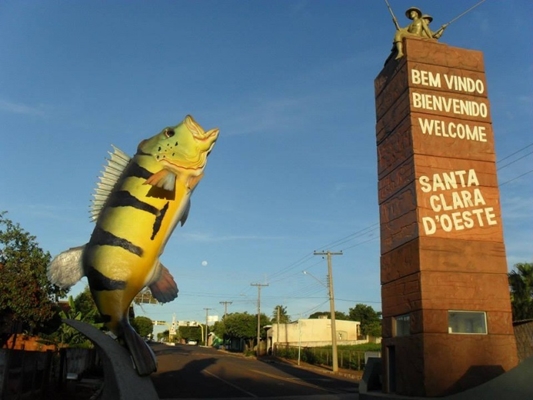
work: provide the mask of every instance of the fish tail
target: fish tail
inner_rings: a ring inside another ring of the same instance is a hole
[[[138,374],[141,376],[145,376],[149,375],[157,370],[157,363],[156,358],[152,350],[142,338],[137,333],[131,326],[127,320],[128,319],[124,319],[120,322],[123,338],[133,359],[134,364]]]

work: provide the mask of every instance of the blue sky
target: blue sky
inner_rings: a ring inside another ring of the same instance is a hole
[[[261,310],[270,315],[277,304],[283,304],[294,319],[329,309],[326,287],[327,263],[312,251],[344,251],[332,261],[337,310],[345,312],[359,302],[380,310],[379,251],[374,95],[373,83],[390,51],[394,28],[384,1],[322,0],[296,1],[31,1],[5,0],[0,3],[0,131],[1,139],[0,210],[8,211],[8,217],[36,236],[41,247],[53,255],[87,241],[94,226],[89,221],[89,201],[111,143],[132,156],[138,143],[191,114],[206,129],[220,127],[220,137],[209,159],[204,179],[194,193],[189,221],[171,237],[162,260],[174,276],[181,291],[172,304],[137,307],[137,314],[160,320],[205,320],[205,313],[222,316],[224,309],[220,302],[229,301],[228,312],[256,312],[257,290],[251,283],[270,284],[261,291]],[[440,41],[453,46],[483,51],[495,138],[505,241],[509,267],[518,262],[531,262],[533,233],[532,112],[533,108],[532,1],[487,1],[448,27]],[[413,4],[434,17],[433,30],[462,12],[476,1],[418,1],[389,0],[401,26],[409,24],[403,12]],[[84,288],[84,281],[73,288],[72,295]]]

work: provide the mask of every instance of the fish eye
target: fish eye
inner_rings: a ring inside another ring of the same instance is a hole
[[[167,138],[173,137],[175,133],[176,132],[172,129],[170,128],[166,128],[168,129],[165,129],[164,133]]]

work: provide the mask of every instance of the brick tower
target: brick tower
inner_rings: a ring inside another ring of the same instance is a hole
[[[386,392],[412,396],[439,396],[462,391],[491,379],[515,366],[517,362],[515,339],[513,333],[507,270],[495,160],[494,142],[482,53],[454,47],[423,39],[407,38],[404,42],[404,58],[389,61],[375,80],[380,218],[381,230],[381,271],[383,326],[383,387]]]

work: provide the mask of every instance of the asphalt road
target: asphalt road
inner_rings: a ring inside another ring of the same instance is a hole
[[[169,346],[154,343],[153,349],[158,359],[158,372],[152,375],[152,380],[160,399],[230,399],[253,398],[278,398],[300,396],[303,400],[315,396],[325,399],[357,399],[357,385],[355,380],[330,374],[323,374],[277,362],[268,362],[240,356],[210,348],[183,345]]]

